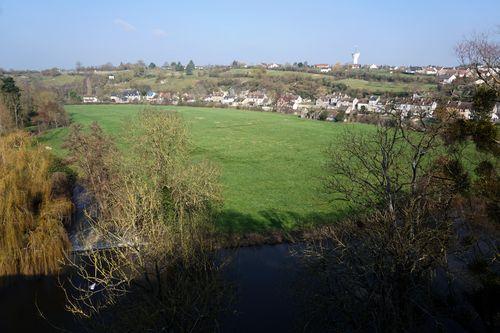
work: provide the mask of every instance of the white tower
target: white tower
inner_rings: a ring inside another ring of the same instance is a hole
[[[360,53],[357,48],[356,48],[354,52],[352,53],[352,57],[353,65],[358,65],[360,54]]]

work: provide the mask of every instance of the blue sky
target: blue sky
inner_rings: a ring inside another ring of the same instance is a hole
[[[500,22],[500,1],[496,0],[421,0],[417,1],[391,0],[368,1],[356,0],[287,0],[279,0],[145,1],[46,0],[42,1],[0,0],[0,67],[20,69],[27,68],[36,69],[54,67],[73,68],[77,60],[86,65],[142,61],[160,64],[179,60],[185,63],[192,58],[196,64],[226,64],[235,59],[249,63],[309,61],[309,63],[325,63],[348,62],[353,48],[357,45],[361,53],[360,63],[368,64],[432,64],[453,65],[457,63],[452,47],[464,37],[472,33],[496,30]]]

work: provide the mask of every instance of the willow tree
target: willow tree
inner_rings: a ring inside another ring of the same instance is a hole
[[[50,172],[51,166],[51,156],[41,147],[34,146],[28,134],[23,132],[15,132],[0,138],[0,275],[23,275],[50,274],[58,271],[60,264],[70,246],[68,238],[63,224],[70,216],[72,209],[72,203],[64,196],[59,195],[53,186],[53,178]]]

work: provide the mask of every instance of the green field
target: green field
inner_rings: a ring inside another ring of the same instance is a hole
[[[369,130],[369,125],[349,125],[298,119],[297,117],[279,114],[228,109],[182,107],[169,107],[160,107],[160,109],[172,109],[178,111],[186,121],[190,129],[196,157],[204,157],[216,163],[221,168],[224,200],[224,209],[217,223],[224,230],[241,232],[262,231],[274,228],[288,230],[313,224],[333,221],[347,214],[346,207],[341,202],[329,203],[322,194],[320,177],[322,173],[324,158],[323,152],[329,143],[334,142],[344,134],[346,126],[352,126],[360,130]],[[143,106],[137,105],[78,105],[66,107],[73,121],[87,125],[94,121],[99,122],[106,132],[112,135],[122,134],[126,124]],[[53,147],[56,154],[65,155],[61,145],[68,130],[64,128],[50,131],[40,138],[42,144]]]

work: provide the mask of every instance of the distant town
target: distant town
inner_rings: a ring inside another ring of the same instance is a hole
[[[150,62],[148,66],[142,61],[132,64],[121,64],[117,67],[110,64],[94,67],[84,67],[78,62],[74,70],[51,69],[43,71],[2,71],[15,75],[19,81],[29,84],[36,83],[58,91],[65,103],[83,104],[109,103],[120,104],[141,103],[163,105],[180,105],[226,107],[293,114],[303,118],[331,121],[352,121],[374,113],[401,112],[404,117],[432,118],[444,91],[452,91],[458,87],[480,85],[490,74],[486,68],[426,66],[359,65],[360,52],[356,50],[352,55],[352,64],[309,64],[305,61],[291,64],[265,63],[250,65],[236,61],[226,66],[195,66],[193,62],[183,66],[180,62],[165,63],[162,67]],[[441,106],[465,119],[471,118],[472,102],[450,98]],[[500,103],[496,103],[490,119],[494,122],[499,121]],[[296,90],[297,82],[303,82],[305,87]]]

